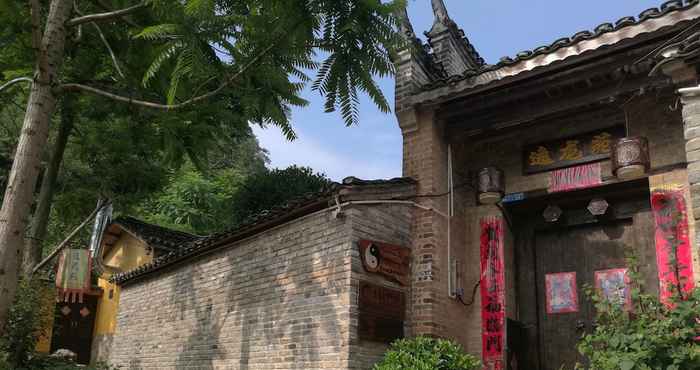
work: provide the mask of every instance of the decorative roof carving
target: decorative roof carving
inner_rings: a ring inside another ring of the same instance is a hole
[[[550,44],[517,53],[514,57],[502,57],[497,64],[490,65],[484,64],[475,70],[467,70],[458,75],[450,75],[445,78],[435,80],[423,86],[424,92],[416,95],[415,102],[419,102],[446,97],[455,92],[471,89],[477,86],[481,86],[531,70],[551,65],[556,62],[616,44],[622,41],[634,38],[640,35],[655,32],[675,26],[682,22],[700,18],[699,0],[672,0],[664,2],[659,8],[652,8],[642,11],[637,18],[631,16],[623,17],[613,23],[603,23],[595,27],[593,31],[584,30],[576,33],[570,37],[559,38]]]

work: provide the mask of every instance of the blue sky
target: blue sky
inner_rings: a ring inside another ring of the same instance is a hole
[[[286,141],[277,128],[261,129],[255,126],[254,131],[263,147],[269,151],[271,161],[270,166],[283,168],[293,164],[308,166],[338,181],[347,176],[354,176],[367,179],[386,178],[401,176],[402,140],[395,116],[379,112],[365,96],[361,101],[360,125],[347,128],[338,114],[323,114],[323,99],[311,91],[306,91],[304,96],[311,102],[310,106],[293,110],[292,121],[299,138],[293,142]],[[662,4],[657,0],[499,0],[445,0],[451,18],[459,25],[487,63],[496,63],[501,56],[512,56],[523,50],[529,50],[583,30],[591,30],[600,23],[615,21],[623,16],[638,15],[642,10]],[[433,21],[430,0],[409,0],[409,15],[418,35],[429,29]],[[389,100],[393,102],[394,82],[392,78],[379,80],[381,88]]]

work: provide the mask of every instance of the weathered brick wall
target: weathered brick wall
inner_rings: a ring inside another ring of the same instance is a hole
[[[136,369],[162,368],[167,369],[346,369],[369,370],[382,356],[387,348],[385,344],[358,340],[358,281],[365,280],[402,290],[409,294],[409,289],[365,272],[360,259],[357,243],[360,239],[371,239],[410,247],[411,205],[347,205],[338,219],[327,211],[301,218],[163,272],[157,272],[141,281],[126,285],[122,288],[116,333],[109,357],[110,364]],[[391,188],[378,188],[363,197],[391,197]]]
[[[168,271],[157,273],[141,281],[125,286],[122,292],[115,338],[109,360],[113,364],[135,369],[211,369],[342,369],[348,367],[349,355],[352,246],[348,224],[345,220],[332,218],[330,211],[296,220]]]
[[[371,206],[359,206],[346,210],[345,215],[351,229],[351,237],[354,247],[351,254],[352,278],[350,314],[352,329],[350,333],[350,364],[349,369],[358,369],[369,370],[383,356],[388,345],[380,343],[361,340],[357,336],[359,281],[368,281],[374,284],[386,286],[390,288],[403,291],[410,297],[410,291],[408,287],[403,287],[397,283],[389,281],[381,276],[367,273],[362,265],[357,242],[362,239],[380,241],[410,248],[411,214],[412,209],[410,205],[375,205]],[[406,335],[410,335],[410,322],[406,321],[404,330]],[[410,300],[407,309],[407,319],[410,320]]]
[[[416,208],[412,210],[412,228],[413,272],[411,292],[411,335],[426,335],[453,339],[465,348],[479,336],[481,332],[470,330],[475,322],[469,315],[470,307],[465,307],[448,293],[448,242],[447,238],[448,222],[445,216],[448,212],[448,197],[444,194],[448,191],[447,172],[448,147],[443,123],[437,121],[432,111],[413,109],[410,114],[397,114],[403,137],[403,174],[418,180],[417,193],[421,195],[439,195],[418,197],[416,201],[441,212]],[[458,284],[468,290],[473,283],[466,274],[474,262],[468,254],[464,226],[467,222],[463,199],[458,197],[455,202],[455,213],[451,220],[451,257],[462,264],[462,276]],[[464,169],[455,164],[455,174]],[[454,184],[459,184],[460,180],[456,179]]]

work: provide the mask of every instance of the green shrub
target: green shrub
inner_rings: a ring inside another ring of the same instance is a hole
[[[670,309],[661,303],[658,298],[647,295],[633,294],[633,308],[629,313],[618,306],[613,306],[598,297],[593,298],[596,303],[597,315],[597,326],[593,333],[585,335],[579,343],[578,350],[590,360],[590,369],[603,370],[685,370],[700,369],[700,343],[695,340],[700,334],[700,289],[696,289],[687,299],[676,299],[675,307]],[[583,368],[580,364],[577,368]]]
[[[471,370],[480,368],[480,361],[473,356],[466,354],[456,343],[446,340],[436,339],[425,337],[415,337],[417,338],[399,340],[393,343],[381,362],[374,366],[373,370]]]
[[[10,309],[4,331],[5,335],[0,340],[0,360],[12,365],[17,369],[25,366],[34,351],[39,337],[43,335],[48,327],[53,310],[53,305],[46,305],[46,298],[47,290],[45,283],[37,279],[29,280],[22,279],[19,284],[15,301]]]

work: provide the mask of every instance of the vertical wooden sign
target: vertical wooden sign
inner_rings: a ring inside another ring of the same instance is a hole
[[[482,328],[482,352],[485,369],[494,370],[504,369],[505,337],[505,301],[504,238],[503,219],[493,217],[481,220],[480,253],[481,285],[480,283]]]

